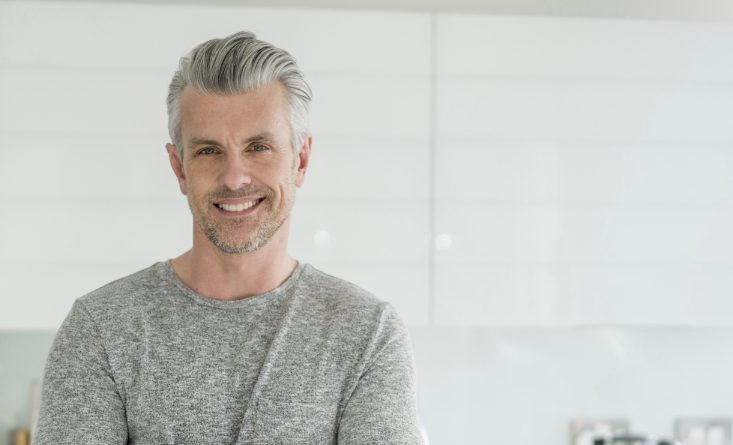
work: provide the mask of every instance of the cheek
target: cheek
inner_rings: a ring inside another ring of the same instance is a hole
[[[205,197],[205,192],[206,192],[205,188],[202,188],[201,184],[193,181],[187,180],[186,183],[189,198],[200,201]]]
[[[297,180],[295,176],[289,172],[286,176],[282,177],[280,183],[278,187],[278,192],[281,203],[283,206],[288,201],[292,201],[294,198],[295,190],[297,187]]]

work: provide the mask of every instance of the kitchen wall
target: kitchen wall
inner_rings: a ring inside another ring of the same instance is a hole
[[[166,160],[165,90],[180,56],[200,41],[246,28],[292,52],[300,61],[315,92],[311,124],[315,138],[312,164],[295,210],[291,246],[296,257],[355,282],[394,304],[411,328],[418,367],[421,415],[432,443],[567,443],[571,418],[627,418],[635,430],[671,435],[675,417],[733,417],[730,355],[724,352],[733,339],[731,252],[733,248],[733,87],[733,25],[705,23],[447,14],[81,3],[1,2],[0,7],[0,201],[0,296],[0,445],[12,426],[28,421],[28,385],[39,373],[53,334],[75,299],[111,280],[183,252],[190,243],[190,216]]]

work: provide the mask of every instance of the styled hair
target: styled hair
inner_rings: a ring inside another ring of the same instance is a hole
[[[256,38],[255,34],[242,31],[223,38],[210,40],[198,45],[187,55],[180,59],[179,66],[171,81],[167,98],[168,128],[171,139],[177,149],[180,159],[183,160],[183,142],[181,138],[180,96],[185,87],[189,86],[203,93],[231,95],[252,91],[272,81],[278,81],[285,87],[290,110],[291,144],[296,152],[309,134],[307,119],[312,92],[295,60],[288,52]]]

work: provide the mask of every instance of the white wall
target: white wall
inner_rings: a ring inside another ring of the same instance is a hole
[[[189,246],[190,220],[184,198],[179,195],[162,146],[167,141],[164,92],[179,57],[199,41],[247,27],[299,57],[316,94],[311,121],[315,139],[312,168],[296,208],[291,247],[296,256],[360,284],[395,304],[410,325],[457,325],[729,324],[733,313],[729,299],[733,212],[732,62],[726,56],[733,48],[733,27],[708,24],[573,19],[209,7],[13,2],[0,4],[0,202],[5,217],[0,221],[0,292],[9,303],[0,316],[0,328],[52,328],[58,326],[73,299],[117,277],[178,254]],[[437,233],[451,236],[451,248],[435,249],[429,241]],[[313,241],[322,230],[331,236],[327,246]]]
[[[733,222],[733,61],[727,56],[733,49],[733,27],[707,24],[444,15],[437,20],[437,103],[436,230],[453,235],[455,247],[438,253],[436,267],[437,321],[442,324],[543,325],[643,324],[729,324],[733,320],[732,279]]]

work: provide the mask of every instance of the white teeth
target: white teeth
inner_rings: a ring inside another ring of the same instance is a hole
[[[256,199],[255,201],[251,201],[241,204],[236,204],[232,205],[228,204],[218,204],[218,207],[224,210],[232,212],[238,212],[246,210],[254,206],[257,202]]]

